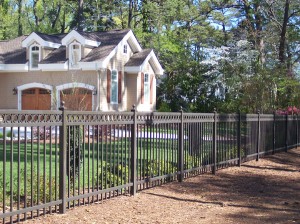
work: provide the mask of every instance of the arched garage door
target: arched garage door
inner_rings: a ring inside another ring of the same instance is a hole
[[[70,89],[65,89],[60,92],[60,99],[65,102],[65,106],[68,110],[83,111],[91,111],[92,109],[92,91],[88,89],[80,88],[68,88]]]
[[[22,110],[50,110],[51,108],[51,93],[49,90],[40,88],[31,88],[22,91]]]

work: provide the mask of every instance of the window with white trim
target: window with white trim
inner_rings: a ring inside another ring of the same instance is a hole
[[[128,50],[128,46],[129,45],[125,44],[123,46],[123,53],[126,54],[127,54]]]
[[[148,73],[145,73],[144,78],[144,99],[146,103],[149,103],[150,101],[150,77]]]
[[[78,63],[81,59],[81,46],[79,44],[75,43],[70,45],[69,54],[70,67],[74,68],[78,67],[79,64]]]
[[[36,45],[32,45],[34,46],[31,46],[30,51],[30,68],[32,69],[36,69],[38,68],[38,64],[40,60],[40,47]]]
[[[116,104],[118,103],[118,74],[117,70],[112,70],[111,75],[111,103]]]

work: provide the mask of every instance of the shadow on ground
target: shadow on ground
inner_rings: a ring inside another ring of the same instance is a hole
[[[219,209],[221,215],[227,220],[232,220],[236,223],[300,223],[300,150],[295,149],[285,153],[285,152],[264,158],[257,162],[253,161],[247,162],[240,167],[234,167],[218,171],[216,176],[209,174],[201,175],[191,179],[187,179],[182,183],[175,183],[164,186],[170,191],[177,193],[174,195],[194,195],[197,199],[200,195],[204,200],[196,200],[183,198],[180,196],[159,195],[154,192],[147,193],[154,195],[171,199],[211,205]]]

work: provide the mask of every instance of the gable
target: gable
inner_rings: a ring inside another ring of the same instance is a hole
[[[133,72],[135,73],[144,71],[146,67],[148,64],[151,65],[152,69],[153,69],[155,74],[163,75],[163,70],[157,58],[152,49],[146,49],[136,53],[135,53],[125,65],[125,71],[128,72]]]
[[[122,67],[127,62],[126,66],[129,68],[134,67],[138,67],[142,68],[145,64],[149,62],[157,75],[163,72],[163,71],[153,51],[149,49],[147,50],[143,50],[131,30],[127,29],[124,30],[114,30],[102,32],[83,32],[74,30],[67,34],[55,34],[51,35],[34,32],[27,36],[22,36],[9,41],[0,42],[0,71],[4,71],[10,68],[12,72],[15,70],[7,65],[15,66],[19,66],[18,71],[26,72],[31,62],[30,47],[34,44],[41,46],[40,58],[36,70],[55,71],[62,69],[62,71],[68,70],[70,69],[68,60],[69,51],[68,47],[75,40],[81,45],[81,56],[78,65],[75,69],[87,70],[106,69],[110,60],[112,60],[118,53],[123,51],[124,43],[130,48],[130,53],[122,61]]]

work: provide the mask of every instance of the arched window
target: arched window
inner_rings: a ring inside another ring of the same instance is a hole
[[[78,44],[76,43],[74,43],[70,45],[69,53],[69,57],[70,67],[76,68],[77,66],[78,68],[78,63],[81,59],[81,46]]]
[[[34,46],[31,46],[30,51],[30,68],[32,69],[36,69],[38,68],[38,64],[40,60],[40,47],[36,45],[32,45]]]

